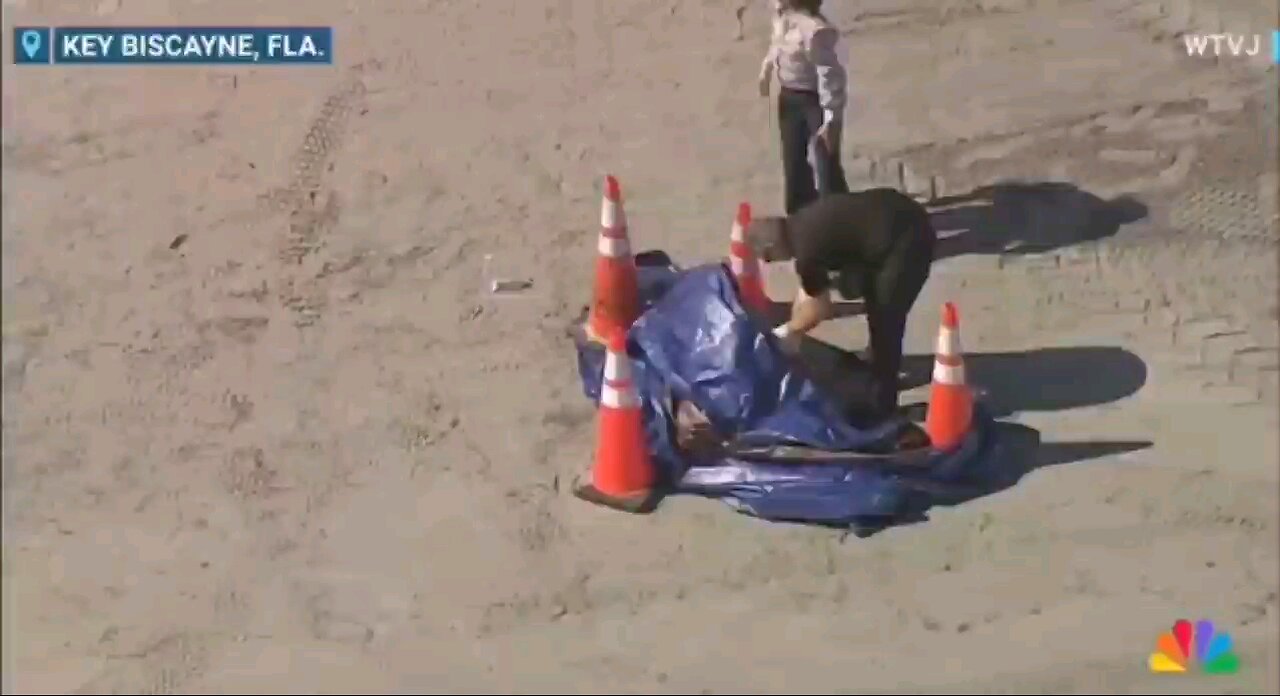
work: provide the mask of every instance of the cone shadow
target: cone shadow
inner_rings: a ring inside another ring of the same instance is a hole
[[[1114,440],[1055,442],[1044,443],[1038,430],[1017,423],[998,422],[993,425],[998,447],[982,466],[992,473],[981,486],[966,486],[962,481],[948,492],[934,490],[910,503],[895,518],[862,520],[851,528],[851,532],[860,538],[866,538],[888,529],[929,521],[928,511],[935,506],[953,507],[1010,489],[1035,470],[1057,466],[1078,464],[1143,450],[1154,445],[1150,440]],[[1121,459],[1111,464],[1124,464]]]
[[[951,506],[979,497],[990,495],[1011,487],[1036,470],[1056,466],[1076,464],[1129,453],[1150,448],[1154,443],[1149,440],[1115,440],[1044,442],[1038,430],[1018,423],[998,422],[994,426],[999,445],[990,463],[996,474],[991,477],[991,486],[971,491],[969,495],[946,501]]]

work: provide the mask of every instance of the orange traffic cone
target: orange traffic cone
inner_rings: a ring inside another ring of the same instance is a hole
[[[598,239],[598,255],[596,263],[592,305],[587,325],[587,337],[604,344],[616,331],[625,332],[640,315],[640,305],[636,267],[629,244],[626,221],[619,184],[614,176],[606,176],[602,206],[601,229]]]
[[[576,487],[574,494],[583,500],[626,512],[643,513],[651,511],[656,501],[654,494],[656,474],[648,449],[639,396],[632,379],[630,362],[626,354],[625,334],[619,331],[612,334],[608,342],[604,374],[597,417],[597,443],[590,483]]]
[[[943,305],[942,320],[938,336],[932,382],[925,427],[934,449],[942,451],[951,450],[962,443],[972,424],[973,408],[973,395],[966,382],[959,330],[957,309],[953,303],[948,302]]]
[[[764,287],[763,274],[760,262],[746,241],[745,232],[751,221],[751,209],[749,203],[744,202],[739,205],[737,215],[731,229],[730,262],[732,271],[739,288],[740,295],[746,308],[768,316],[771,305]]]

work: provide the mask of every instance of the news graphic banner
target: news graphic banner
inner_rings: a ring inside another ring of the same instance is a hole
[[[14,27],[13,50],[15,64],[40,65],[270,64],[329,65],[333,63],[333,31],[331,27]]]

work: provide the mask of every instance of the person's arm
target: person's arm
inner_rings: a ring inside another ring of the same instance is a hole
[[[778,336],[794,345],[802,337],[826,320],[831,315],[830,288],[831,282],[824,268],[819,265],[798,259],[795,266],[801,284],[788,322],[778,329]]]
[[[759,76],[759,84],[762,95],[767,96],[774,72],[778,49],[778,43],[781,32],[781,24],[782,20],[780,16],[776,16],[773,21],[769,47],[762,61]]]
[[[847,74],[839,53],[839,32],[832,26],[820,26],[810,38],[808,52],[817,72],[819,97],[824,116],[823,125],[828,125],[843,115],[847,102]]]
[[[787,334],[805,335],[811,331],[830,317],[832,307],[828,291],[813,294],[802,288],[793,306],[791,317],[787,323]]]

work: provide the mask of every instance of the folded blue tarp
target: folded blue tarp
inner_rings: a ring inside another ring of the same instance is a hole
[[[637,257],[643,313],[628,332],[627,350],[641,399],[650,450],[665,486],[672,491],[718,498],[742,512],[766,519],[852,526],[911,513],[958,489],[980,487],[991,477],[991,420],[980,409],[975,415],[975,427],[966,442],[955,452],[934,454],[924,465],[896,468],[893,456],[856,463],[817,459],[784,463],[753,455],[750,461],[736,457],[696,460],[676,447],[675,402],[688,401],[701,410],[713,427],[739,447],[806,446],[818,452],[890,453],[906,421],[898,420],[861,427],[849,422],[833,400],[809,379],[792,368],[772,334],[742,308],[731,273],[721,263],[680,270],[660,253]],[[575,339],[579,371],[587,397],[598,402],[606,352],[579,334]]]

